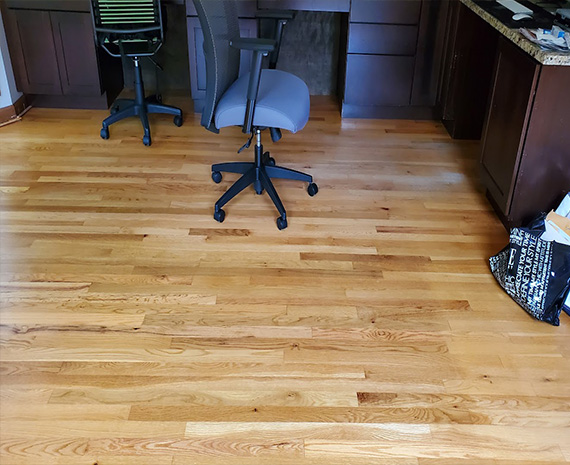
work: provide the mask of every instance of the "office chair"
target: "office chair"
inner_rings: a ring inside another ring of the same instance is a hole
[[[269,129],[274,143],[281,139],[281,128],[294,133],[304,128],[308,120],[310,107],[309,89],[301,79],[289,73],[274,69],[279,51],[279,44],[284,24],[293,16],[288,12],[263,12],[258,17],[277,20],[276,40],[241,38],[235,1],[229,0],[193,0],[204,35],[204,48],[206,59],[206,98],[201,120],[202,126],[217,134],[221,128],[232,126],[242,126],[242,132],[249,135],[248,140],[238,153],[249,147],[254,137],[256,138],[254,163],[241,162],[212,164],[212,180],[217,183],[222,181],[222,172],[236,173],[243,175],[220,198],[215,205],[214,217],[219,223],[224,221],[225,213],[222,207],[252,183],[257,195],[267,192],[278,211],[277,226],[281,230],[287,227],[286,211],[271,180],[273,178],[288,179],[308,182],[308,195],[313,196],[319,191],[311,175],[275,165],[275,161],[268,152],[264,153],[261,138],[262,130]],[[254,52],[250,73],[238,77],[241,49]],[[262,69],[262,58],[270,54],[270,69]]]
[[[159,68],[161,67],[151,58],[162,46],[164,39],[163,21],[160,0],[91,0],[91,9],[96,41],[107,53],[114,57],[131,57],[134,64],[134,84],[135,100],[117,99],[111,109],[111,115],[102,122],[101,136],[104,140],[109,138],[109,125],[131,116],[139,116],[144,130],[143,143],[147,146],[151,146],[151,137],[148,117],[148,113],[158,113],[174,115],[174,124],[179,127],[183,124],[183,118],[182,111],[178,108],[162,104],[162,99],[160,95],[155,95],[145,98],[140,58],[147,57]]]

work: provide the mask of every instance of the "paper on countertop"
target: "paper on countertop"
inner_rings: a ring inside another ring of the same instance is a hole
[[[514,0],[496,0],[497,2],[506,8],[510,10],[515,14],[519,13],[523,13],[532,15],[533,11],[530,9],[519,3]]]
[[[552,30],[519,28],[519,31],[523,36],[540,47],[545,50],[564,52],[566,53],[570,51],[570,32],[566,32],[556,26],[553,26]]]

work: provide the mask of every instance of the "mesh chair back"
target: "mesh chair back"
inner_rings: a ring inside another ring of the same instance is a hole
[[[93,22],[97,42],[105,48],[112,56],[121,56],[108,48],[108,44],[120,44],[127,41],[142,41],[154,44],[154,50],[147,53],[141,53],[141,55],[149,55],[154,53],[159,45],[163,42],[163,24],[160,0],[91,0]]]
[[[161,28],[161,17],[160,0],[92,0],[94,19],[96,29],[104,31],[117,31],[124,32],[146,30],[156,30]]]
[[[217,131],[213,123],[215,108],[222,95],[238,77],[240,64],[240,51],[230,46],[230,40],[239,38],[240,31],[236,4],[234,0],[192,0],[197,10],[204,37],[204,48],[206,59],[206,70],[207,76],[205,105],[203,110],[201,124],[210,130]]]

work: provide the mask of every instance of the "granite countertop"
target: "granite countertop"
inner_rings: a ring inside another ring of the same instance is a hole
[[[463,4],[484,20],[505,37],[513,42],[543,65],[560,66],[570,66],[570,53],[565,53],[550,51],[544,51],[538,46],[522,36],[518,30],[509,28],[500,21],[477,5],[471,0],[460,0]]]

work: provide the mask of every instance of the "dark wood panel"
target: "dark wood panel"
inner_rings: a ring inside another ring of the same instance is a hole
[[[453,1],[452,8],[452,20],[453,16],[453,9],[458,7],[457,12],[458,18],[456,23],[450,23],[451,33],[453,38],[449,48],[451,55],[447,57],[445,71],[448,75],[444,78],[447,88],[441,94],[445,100],[439,103],[443,111],[443,120],[444,124],[453,138],[480,140],[491,88],[497,45],[499,33],[465,6]]]
[[[442,120],[452,120],[453,112],[452,100],[453,82],[453,78],[455,74],[455,64],[456,66],[455,51],[459,14],[459,2],[450,0],[446,0],[449,5],[447,18],[445,24],[445,41],[443,46],[442,57],[441,80],[438,92],[436,105],[439,113]]]
[[[8,8],[21,9],[27,9],[57,11],[65,11],[90,12],[90,0],[4,0]]]
[[[367,106],[376,105],[402,106],[409,105],[413,77],[414,63],[414,57],[371,55],[358,55],[352,54],[347,57],[346,87],[344,100],[347,104]]]
[[[58,68],[58,61],[52,31],[50,13],[46,11],[22,10],[8,10],[7,21],[8,40],[10,44],[11,55],[14,63],[14,69],[19,90],[31,94],[46,94],[57,95],[62,93]]]
[[[256,0],[237,0],[238,13],[240,17],[244,17],[251,18],[255,17],[255,14],[257,10],[257,4]],[[186,12],[187,16],[198,16],[192,0],[186,0]]]
[[[352,0],[352,4],[350,22],[375,23],[408,24],[418,24],[420,15],[421,5],[421,0]]]
[[[342,104],[342,118],[358,118],[381,119],[400,119],[423,120],[435,120],[436,116],[434,107],[413,106],[396,106],[376,105],[372,106],[368,105],[356,105],[344,102]]]
[[[556,66],[542,66],[539,81],[532,108],[531,116],[512,200],[509,216],[511,226],[525,225],[539,212],[548,211],[556,206],[570,188],[570,93],[568,89],[570,82],[570,67]]]
[[[311,11],[345,12],[350,11],[350,0],[260,0],[257,2],[260,9],[285,9]]]
[[[58,12],[51,12],[53,32],[58,58],[61,83],[64,95],[101,95],[101,86],[98,63],[91,18],[90,14],[86,13]]]
[[[440,1],[423,1],[419,30],[419,38],[417,48],[413,87],[411,101],[411,105],[435,106],[440,82],[446,27],[446,21],[448,14],[449,0]]]
[[[486,186],[498,205],[505,214],[509,214],[510,202],[518,170],[518,166],[524,141],[524,135],[532,103],[532,96],[538,75],[539,67],[538,63],[517,47],[505,39],[500,39],[490,105],[483,136],[481,158],[483,177]]]
[[[349,29],[348,53],[373,54],[398,55],[414,55],[416,52],[416,47],[418,35],[418,26],[402,25],[366,24],[351,23]]]

